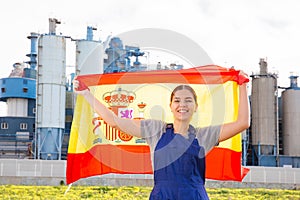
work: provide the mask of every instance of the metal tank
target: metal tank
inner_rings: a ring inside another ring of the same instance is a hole
[[[282,92],[282,106],[283,118],[282,116],[283,124],[282,122],[283,130],[283,149],[284,155],[293,156],[300,156],[300,147],[299,143],[300,139],[300,105],[299,101],[300,97],[300,89],[297,85],[297,80],[298,76],[290,76],[291,82],[291,84],[289,88]]]
[[[267,66],[267,62],[263,59],[261,59],[259,65],[260,63],[260,73],[252,76],[252,83],[251,106],[251,115],[252,122],[251,126],[252,140],[252,145],[258,158],[262,155],[276,155],[278,150],[278,138],[277,107],[277,76],[273,74],[268,73]]]
[[[49,34],[40,35],[38,42],[38,65],[37,88],[37,97],[36,102],[37,112],[36,121],[38,140],[38,159],[48,159],[52,160],[61,159],[61,151],[62,141],[65,125],[65,111],[66,89],[66,41],[65,37],[56,35],[55,32],[55,25],[61,23],[55,19],[49,19],[49,28],[50,26]]]
[[[103,73],[103,52],[104,54],[103,43],[100,41],[94,41],[93,38],[93,30],[98,30],[88,25],[87,30],[87,35],[86,40],[77,40],[76,43],[76,74],[96,74]]]

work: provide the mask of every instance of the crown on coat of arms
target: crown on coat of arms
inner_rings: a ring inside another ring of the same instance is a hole
[[[134,92],[130,92],[126,90],[122,90],[122,89],[120,86],[118,89],[113,91],[104,93],[103,95],[103,99],[110,107],[114,107],[119,106],[126,107],[131,103],[133,102],[135,98],[135,94]]]

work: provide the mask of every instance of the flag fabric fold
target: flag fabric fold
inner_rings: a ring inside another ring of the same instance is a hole
[[[199,109],[193,118],[192,125],[197,126],[205,126],[225,123],[236,120],[238,107],[238,85],[250,80],[240,75],[238,70],[229,69],[214,65],[179,70],[130,72],[124,73],[102,74],[82,75],[77,78],[94,94],[96,98],[108,107],[120,117],[135,119],[159,119],[168,122],[172,122],[172,116],[168,108],[171,90],[180,84],[188,84],[193,87],[197,94],[198,98]],[[67,169],[66,178],[67,184],[73,183],[81,178],[110,173],[133,174],[152,174],[151,158],[148,146],[143,138],[136,138],[112,128],[96,114],[91,106],[86,102],[82,96],[78,96],[77,98],[70,136],[67,160]],[[221,143],[207,155],[206,177],[210,179],[241,181],[246,174],[248,169],[241,166],[241,135],[239,134]]]

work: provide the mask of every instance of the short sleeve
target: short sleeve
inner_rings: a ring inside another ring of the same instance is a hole
[[[146,120],[142,120],[141,123],[141,132],[142,138],[144,138],[152,150],[155,148],[157,143],[165,129],[166,125],[166,123],[162,121],[158,120],[154,120],[148,119]]]
[[[221,125],[216,125],[218,126],[210,126],[196,129],[196,138],[197,138],[200,145],[204,147],[205,151],[205,154],[207,154],[212,148],[218,144],[220,133]]]

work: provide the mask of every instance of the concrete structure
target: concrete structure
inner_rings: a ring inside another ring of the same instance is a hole
[[[87,28],[87,36],[86,40],[77,40],[76,43],[76,73],[77,75],[94,74],[98,74],[103,73],[103,65],[104,59],[103,57],[104,53],[104,49],[103,44],[101,41],[97,41],[93,40],[93,30],[97,30],[89,25]]]
[[[57,186],[65,183],[66,173],[66,161],[62,160],[31,160],[9,159],[0,159],[0,184],[3,185],[9,184],[22,185],[48,185]],[[300,168],[282,167],[256,167],[250,166],[250,171],[244,179],[243,182],[223,181],[207,180],[206,187],[232,187],[236,188],[251,187],[277,188],[286,189],[300,189]],[[148,174],[107,174],[105,175],[97,176],[81,179],[73,184],[76,185],[100,185],[105,186],[109,185],[114,186],[128,185],[143,186],[153,186],[153,176]]]
[[[284,155],[300,157],[300,145],[299,146],[300,136],[300,105],[299,101],[300,97],[300,89],[297,85],[297,80],[298,76],[291,76],[290,79],[291,79],[291,83],[289,88],[282,92],[282,99],[283,105],[282,109],[283,113],[283,149]]]
[[[272,74],[268,73],[267,68],[267,63],[261,58],[260,63],[260,73],[252,75],[252,92],[251,96],[252,116],[252,144],[258,157],[261,155],[277,155],[277,124],[277,98],[276,94],[277,88],[277,77]]]
[[[65,126],[65,112],[66,90],[66,40],[64,36],[59,36],[55,34],[55,27],[58,21],[54,19],[49,19],[50,28],[48,34],[41,35],[38,41],[38,67],[37,86],[36,107],[37,111],[36,122],[37,138],[38,136],[37,157],[39,159],[61,159],[61,150],[62,142]]]

